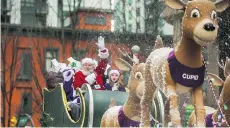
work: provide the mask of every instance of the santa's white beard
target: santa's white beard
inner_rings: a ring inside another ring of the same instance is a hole
[[[87,76],[92,72],[88,71],[87,71],[83,69],[82,72],[85,76]]]
[[[94,71],[94,69],[91,69],[90,72],[93,73]]]

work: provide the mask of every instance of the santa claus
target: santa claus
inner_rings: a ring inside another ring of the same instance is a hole
[[[74,75],[74,82],[73,84],[75,89],[77,88],[81,88],[81,86],[85,83],[89,83],[87,84],[91,85],[92,89],[100,90],[104,90],[104,88],[103,83],[104,85],[103,79],[103,75],[106,69],[107,63],[108,65],[108,60],[109,54],[108,49],[105,48],[104,44],[104,40],[102,41],[98,40],[97,46],[99,47],[99,52],[98,57],[99,55],[100,59],[97,66],[95,66],[95,61],[94,61],[90,58],[84,58],[82,61],[82,69]]]

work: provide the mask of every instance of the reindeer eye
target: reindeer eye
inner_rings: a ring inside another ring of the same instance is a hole
[[[135,75],[135,79],[141,79],[142,77],[142,73],[141,72],[137,72]]]
[[[195,9],[193,9],[191,13],[191,17],[194,18],[199,18],[200,17],[200,13],[199,10]]]
[[[211,16],[211,17],[213,20],[216,19],[217,15],[216,11],[212,11]]]

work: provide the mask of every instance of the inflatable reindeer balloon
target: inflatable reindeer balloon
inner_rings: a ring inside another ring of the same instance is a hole
[[[202,46],[206,46],[212,43],[216,40],[217,36],[218,29],[217,18],[217,12],[221,12],[225,10],[229,5],[229,0],[219,0],[216,2],[212,2],[208,0],[191,0],[186,4],[180,0],[164,0],[167,5],[171,8],[175,9],[184,10],[184,15],[182,21],[182,37],[175,50],[170,48],[161,48],[154,51],[150,54],[146,61],[146,72],[144,76],[145,80],[145,89],[143,97],[141,103],[142,113],[141,126],[149,126],[149,109],[153,96],[153,95],[157,88],[161,90],[168,97],[169,101],[169,118],[170,118],[168,122],[163,122],[167,125],[174,126],[181,126],[181,119],[179,110],[178,105],[178,93],[185,93],[189,92],[192,94],[195,107],[195,113],[197,118],[195,126],[205,126],[205,112],[203,102],[202,88],[201,86],[204,80],[205,68],[202,57],[201,50]]]
[[[218,107],[216,110],[213,108],[209,107],[205,107],[206,113],[206,127],[215,127],[213,126],[220,127],[229,127],[230,119],[230,67],[230,60],[228,57],[225,62],[224,73],[226,80],[224,81],[220,78],[214,74],[208,73],[207,74],[210,79],[211,80],[213,85],[218,86],[223,86],[219,99],[218,98],[219,103]],[[195,113],[193,112],[190,116],[188,123],[189,126],[194,126],[196,119]]]

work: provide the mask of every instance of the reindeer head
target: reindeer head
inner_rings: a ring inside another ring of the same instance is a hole
[[[229,0],[219,0],[215,3],[208,0],[191,0],[186,4],[180,0],[165,0],[165,3],[171,8],[175,9],[184,10],[185,12],[184,14],[182,23],[183,35],[190,39],[194,40],[197,44],[204,46],[207,46],[209,42],[210,43],[214,42],[217,36],[218,29],[217,16],[217,12],[221,12],[225,10],[229,5]]]
[[[145,64],[143,63],[134,63],[132,67],[128,62],[127,62],[122,59],[121,60],[120,58],[115,60],[115,65],[121,70],[126,71],[130,71],[131,69],[130,76],[128,83],[128,87],[130,91],[129,94],[134,97],[138,97],[140,100],[143,94],[144,88],[144,82],[145,84],[143,76],[144,74]]]

